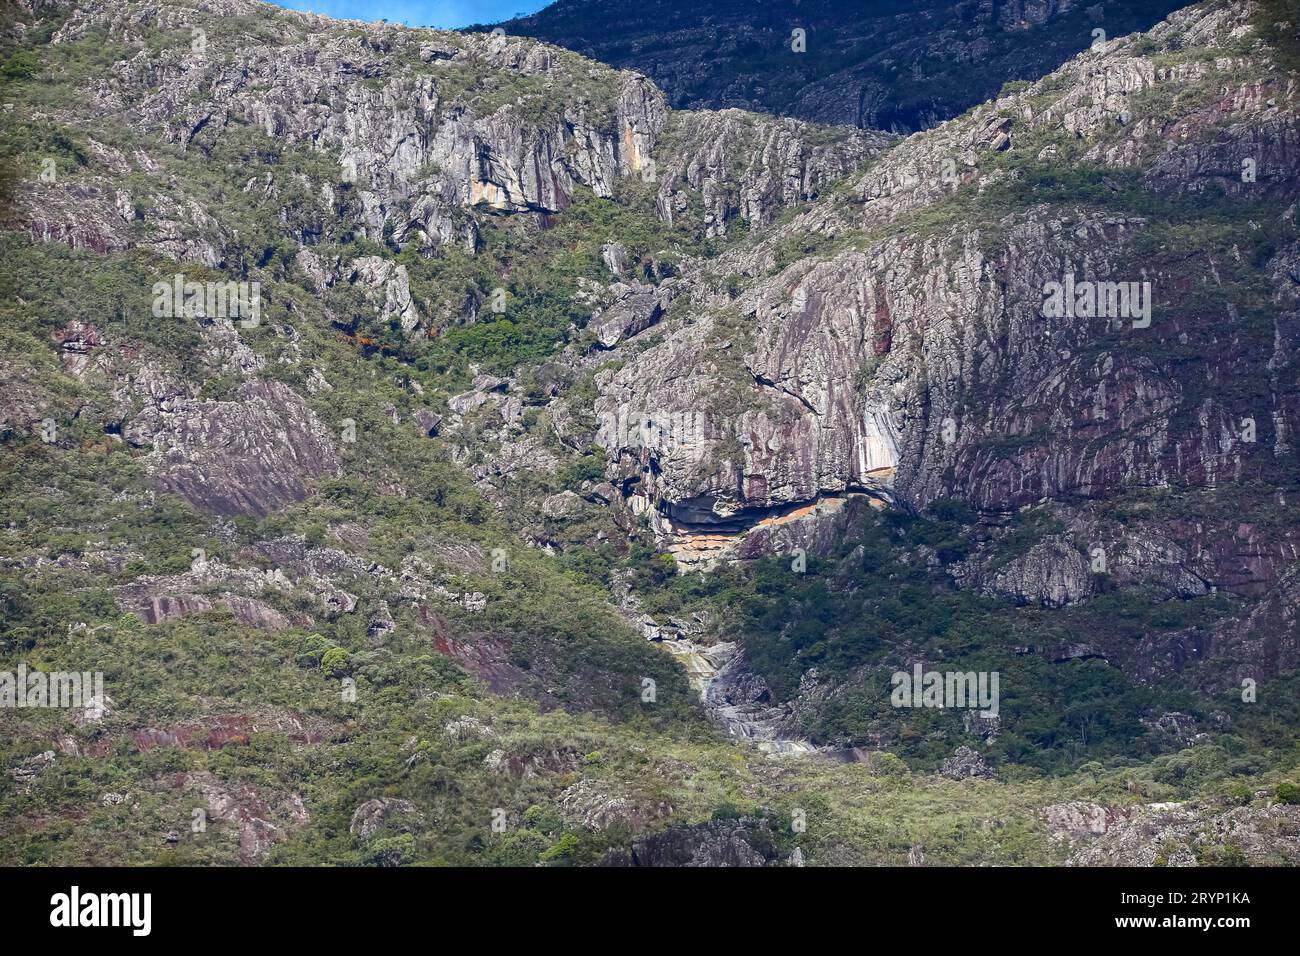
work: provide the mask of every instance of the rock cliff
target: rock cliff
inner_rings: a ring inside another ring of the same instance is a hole
[[[656,25],[675,62],[629,29],[625,64],[677,64],[676,74],[634,74],[528,38],[343,22],[240,0],[20,1],[1,13],[5,296],[0,303],[1,652],[5,662],[92,663],[111,677],[110,699],[34,722],[4,716],[0,760],[20,787],[0,795],[2,857],[67,862],[78,849],[48,818],[85,819],[84,780],[121,775],[92,811],[124,835],[121,861],[690,865],[796,865],[808,862],[1158,862],[1141,847],[1167,837],[1176,860],[1262,862],[1295,860],[1293,717],[1284,702],[1296,666],[1300,303],[1300,143],[1294,51],[1270,1],[1198,3],[1137,35],[1164,7],[1059,2],[884,5],[820,46],[843,4],[805,0],[809,46],[799,71],[766,57],[789,9],[722,9],[703,29]],[[1003,672],[1001,712],[909,711],[890,700],[890,674],[915,667]],[[174,833],[195,799],[225,839],[208,845]],[[857,827],[863,814],[898,822],[887,848]],[[538,28],[588,7],[563,2],[530,22]],[[949,826],[1016,837],[953,841]],[[226,308],[248,289],[254,313]]]

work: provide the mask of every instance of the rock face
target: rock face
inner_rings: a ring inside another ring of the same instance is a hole
[[[561,521],[573,518],[581,513],[583,502],[582,497],[571,491],[566,491],[549,497],[542,503],[542,512],[546,517]]]
[[[125,604],[126,609],[135,611],[147,624],[157,624],[170,619],[181,618],[208,612],[219,606],[227,608],[241,622],[262,630],[277,631],[289,627],[289,621],[283,614],[256,599],[226,594],[214,599],[201,595],[173,595],[151,596],[135,604]]]
[[[826,131],[790,120],[777,120],[733,109],[716,112],[672,113],[664,133],[672,144],[656,167],[658,186],[656,203],[660,217],[669,223],[691,204],[691,194],[698,194],[703,204],[704,233],[709,236],[723,236],[730,220],[740,217],[752,228],[769,225],[781,210],[813,199],[892,140],[874,131],[830,136]]]
[[[1239,615],[1217,623],[1210,628],[1194,628],[1145,637],[1134,653],[1128,668],[1144,681],[1157,682],[1204,660],[1224,661],[1225,668],[1213,668],[1198,679],[1204,689],[1222,687],[1224,681],[1237,688],[1244,687],[1246,681],[1258,682],[1300,666],[1300,643],[1297,639],[1296,621],[1300,619],[1300,574],[1293,569],[1283,574],[1277,583]]]
[[[161,489],[177,492],[199,509],[222,515],[245,514],[263,516],[306,497],[312,480],[337,475],[341,465],[331,436],[314,414],[290,388],[274,381],[249,381],[240,389],[237,401],[180,400],[159,414],[151,466],[154,483]]]
[[[145,463],[155,488],[178,493],[198,509],[220,515],[265,515],[306,497],[314,480],[337,475],[341,466],[332,436],[299,394],[283,383],[260,377],[266,360],[251,349],[229,319],[199,326],[199,360],[236,381],[230,399],[216,400],[197,398],[198,389],[176,371],[144,358],[135,344],[109,341],[93,326],[75,320],[55,333],[64,367],[75,378],[96,383],[102,375],[109,380],[113,430],[130,444],[150,449]]]
[[[1083,3],[1066,0],[1038,2],[883,2],[864,7],[849,0],[776,0],[758,7],[743,0],[710,0],[686,6],[671,0],[559,0],[535,14],[501,23],[507,34],[538,38],[650,76],[679,110],[736,107],[821,122],[909,131],[932,125],[996,94],[1005,81],[1038,77],[1094,42],[1098,28],[1111,38],[1149,27],[1180,4],[1167,0]]]
[[[992,778],[996,774],[988,767],[980,754],[971,748],[963,746],[957,749],[952,756],[944,760],[940,769],[940,775],[955,780],[963,780],[975,778]]]
[[[595,335],[601,346],[608,349],[654,325],[662,317],[666,300],[671,300],[671,284],[666,290],[637,282],[627,286],[617,282],[609,291],[614,297],[613,303],[593,313],[588,327]]]
[[[338,171],[316,194],[304,194],[302,180],[249,181],[247,188],[269,202],[293,200],[287,232],[305,246],[355,226],[363,235],[431,249],[447,243],[474,249],[478,227],[461,210],[546,214],[566,208],[578,186],[609,197],[618,178],[654,174],[650,159],[667,115],[663,94],[641,75],[602,70],[566,51],[497,36],[421,33],[383,24],[358,24],[346,34],[326,18],[267,10],[254,0],[215,0],[201,11],[147,0],[76,4],[50,42],[69,44],[102,29],[123,40],[136,40],[148,29],[201,30],[209,17],[265,17],[274,23],[275,40],[213,34],[200,44],[126,62],[98,85],[92,105],[184,152],[209,153],[227,133],[252,130],[289,147],[307,146]],[[231,235],[191,197],[119,194],[104,186],[49,184],[22,197],[11,222],[35,238],[105,251],[142,245],[181,261],[222,265]],[[364,274],[381,288],[381,309],[411,328],[419,321],[400,276]],[[158,163],[143,151],[134,156],[110,155],[118,172],[155,170]],[[499,90],[501,75],[511,76],[516,95]]]
[[[793,204],[810,201],[881,148],[889,138],[876,133],[836,132],[734,110],[670,115],[663,94],[642,75],[614,71],[562,50],[495,35],[433,33],[374,23],[345,30],[326,18],[267,9],[252,0],[216,0],[200,10],[149,0],[69,5],[51,41],[57,48],[102,35],[132,45],[152,29],[194,33],[195,43],[124,61],[94,86],[84,109],[114,116],[142,134],[141,147],[126,153],[90,139],[89,171],[74,180],[59,176],[21,192],[4,222],[38,240],[107,252],[143,247],[188,265],[247,271],[247,254],[229,216],[215,217],[206,210],[211,200],[182,179],[163,180],[164,151],[197,161],[239,163],[240,149],[265,149],[296,157],[277,170],[247,179],[241,202],[281,207],[278,239],[295,248],[293,275],[320,294],[349,290],[366,305],[334,320],[350,335],[365,312],[407,340],[435,335],[448,323],[474,320],[483,304],[476,299],[418,306],[406,266],[369,253],[349,260],[329,247],[361,238],[435,257],[447,246],[477,251],[484,217],[517,216],[543,223],[569,205],[579,188],[609,198],[620,180],[642,180],[654,191],[658,213],[666,222],[697,221],[702,234],[719,238],[735,222],[764,227]],[[655,324],[672,298],[668,283],[612,307],[593,328],[606,348]],[[208,18],[264,17],[274,26],[275,40],[207,28]],[[620,278],[627,264],[627,246],[609,242],[606,265]],[[132,174],[139,180],[129,191],[116,185]]]
[[[708,662],[717,669],[705,682],[704,702],[713,717],[731,737],[747,742],[768,753],[813,753],[814,749],[811,744],[799,739],[789,706],[777,702],[761,677],[746,669],[739,648],[731,644],[719,644],[705,652]]]
[[[1058,838],[1070,843],[1070,865],[1101,866],[1293,865],[1300,857],[1300,809],[1293,805],[1243,806],[1225,809],[1178,803],[1148,804],[1120,807],[1083,803],[1071,803],[1044,808],[1041,817]]]
[[[278,799],[251,785],[228,783],[207,772],[177,774],[175,783],[178,788],[193,793],[205,801],[208,820],[232,827],[236,830],[240,857],[246,863],[258,863],[272,846],[309,822],[310,814],[299,795],[290,793]]]
[[[353,273],[348,280],[369,290],[381,321],[396,321],[405,333],[410,333],[420,325],[420,315],[412,300],[407,268],[376,256],[363,256],[352,260]]]
[[[370,840],[385,827],[391,818],[399,818],[405,816],[419,816],[419,812],[411,802],[406,800],[386,798],[376,798],[364,802],[354,812],[349,823],[349,831],[363,840]]]
[[[664,801],[651,801],[607,792],[594,782],[584,779],[564,791],[559,800],[559,808],[567,820],[588,830],[596,831],[605,830],[613,826],[625,826],[634,833],[643,830],[652,822],[671,813],[672,807]]]
[[[1008,594],[1023,603],[1035,603],[1049,607],[1060,607],[1077,602],[1091,593],[1092,581],[1087,559],[1077,549],[1060,540],[1049,540],[1036,545],[1023,557],[1015,560],[996,573],[990,587],[995,593]]]
[[[1295,252],[1291,245],[1262,247],[1257,265],[1235,261],[1199,286],[1185,278],[1186,260],[1143,257],[1160,225],[1149,218],[1102,213],[1086,203],[1025,208],[980,202],[1063,150],[1131,173],[1134,188],[1159,191],[1172,205],[1213,185],[1228,196],[1271,203],[1286,224],[1300,195],[1294,86],[1262,60],[1243,62],[1230,56],[1165,67],[1150,54],[1191,42],[1226,51],[1253,31],[1247,7],[1233,6],[1183,10],[1142,39],[1109,40],[1041,81],[896,146],[833,194],[767,232],[758,243],[727,252],[704,276],[686,275],[693,306],[689,319],[661,321],[656,343],[625,354],[622,366],[598,376],[599,442],[608,450],[609,474],[633,514],[647,514],[665,546],[740,532],[835,496],[866,493],[919,511],[940,498],[962,498],[987,515],[1007,515],[1042,501],[1090,503],[1141,488],[1178,486],[1211,489],[1246,480],[1269,481],[1300,406],[1294,361],[1300,288],[1291,274]],[[1237,590],[1241,556],[1203,526],[1150,523],[1103,542],[1085,537],[1085,529],[1103,530],[1085,507],[1076,534],[1041,543],[1007,567],[983,569],[978,581],[992,591],[1051,606],[1075,603],[1094,593],[1090,551],[1105,544],[1112,573],[1191,595],[1221,584]],[[1085,321],[1045,309],[1045,290],[1067,278],[1084,282],[1147,281],[1154,303],[1150,325],[1142,315]],[[1225,170],[1225,142],[1271,156],[1268,174],[1245,184]],[[1250,589],[1268,588],[1296,550],[1284,531],[1273,533]],[[1161,112],[1161,96],[1191,81],[1213,105]],[[1236,377],[1262,383],[1254,398],[1217,385]],[[1208,307],[1191,299],[1198,289],[1243,302]],[[958,212],[956,192],[977,203],[980,216]],[[951,211],[938,225],[918,227],[918,215],[935,216]],[[730,274],[749,280],[738,291],[717,278]],[[1171,361],[1172,350],[1187,347],[1190,365]],[[1246,329],[1245,309],[1254,309],[1260,326]],[[1240,283],[1260,281],[1258,298]]]
[[[442,422],[442,416],[429,410],[420,410],[414,413],[413,418],[418,428],[428,437],[435,437]]]
[[[606,866],[660,867],[667,866],[702,867],[748,867],[781,865],[772,845],[772,834],[766,820],[742,820],[732,822],[717,822],[692,826],[679,826],[636,840],[629,849],[611,851],[601,862]]]
[[[524,753],[497,749],[490,752],[484,757],[484,765],[499,774],[522,779],[531,779],[545,775],[571,772],[578,766],[578,755],[566,748],[553,748],[536,752]]]
[[[1082,802],[1076,802],[1045,807],[1041,812],[1042,819],[1058,836],[1073,839],[1104,834],[1116,826],[1130,819],[1140,811],[1140,807],[1114,807]]]
[[[237,380],[229,400],[200,399],[195,386],[175,371],[143,359],[136,345],[109,341],[92,325],[75,320],[55,333],[64,368],[79,380],[96,381],[101,374],[110,380],[116,430],[129,444],[147,448],[146,466],[156,489],[178,493],[201,511],[224,516],[243,515],[264,516],[305,498],[316,480],[338,475],[341,465],[334,438],[298,393],[284,383],[260,377],[266,361],[248,346],[230,319],[199,326],[200,359]]]

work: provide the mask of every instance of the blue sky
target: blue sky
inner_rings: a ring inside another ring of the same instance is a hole
[[[493,23],[513,17],[516,13],[527,14],[546,6],[552,0],[270,0],[280,6],[343,18],[376,21],[382,19],[397,23],[406,23],[412,26],[429,26],[447,29],[462,27],[474,23]]]

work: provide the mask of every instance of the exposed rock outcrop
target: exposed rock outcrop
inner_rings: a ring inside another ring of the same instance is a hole
[[[1071,841],[1070,865],[1089,866],[1293,865],[1300,857],[1300,807],[1292,805],[1242,806],[1224,810],[1183,803],[1142,804],[1124,807],[1075,803],[1046,807],[1041,814],[1058,838]]]
[[[179,400],[164,410],[160,409],[148,440],[155,446],[150,462],[152,478],[158,488],[180,494],[198,508],[220,515],[248,514],[263,516],[306,497],[314,480],[337,475],[341,467],[332,436],[308,406],[288,386],[272,381],[249,381],[242,386],[236,401]]]
[[[598,376],[599,443],[608,450],[608,474],[633,515],[647,514],[663,546],[682,556],[735,553],[733,537],[771,519],[843,494],[868,493],[916,510],[952,496],[995,518],[1041,502],[1086,503],[1120,496],[1135,488],[1219,488],[1255,478],[1266,482],[1300,404],[1293,353],[1300,300],[1286,249],[1264,249],[1260,272],[1272,286],[1271,345],[1246,330],[1240,310],[1198,306],[1195,288],[1215,296],[1256,274],[1250,264],[1213,262],[1203,287],[1185,280],[1186,260],[1165,264],[1138,256],[1151,222],[1140,216],[1106,215],[1088,207],[1039,207],[968,218],[952,198],[1013,186],[1025,167],[1070,148],[1089,161],[1134,170],[1144,187],[1173,196],[1206,189],[1206,183],[1172,171],[1195,167],[1229,194],[1275,200],[1280,215],[1300,196],[1300,154],[1289,146],[1295,125],[1294,86],[1258,59],[1248,69],[1234,56],[1164,65],[1157,56],[1190,43],[1233,49],[1255,29],[1244,6],[1182,10],[1141,41],[1131,36],[1102,43],[1043,80],[902,143],[850,179],[851,186],[784,221],[757,243],[726,252],[706,275],[686,274],[694,305],[689,317],[661,322],[656,343],[618,354],[624,364]],[[967,583],[1026,602],[1059,607],[1089,599],[1097,590],[1091,551],[1103,547],[1111,582],[1158,586],[1178,596],[1270,587],[1296,553],[1282,530],[1247,561],[1251,579],[1239,583],[1242,556],[1200,523],[1118,532],[1084,513],[1069,532],[1001,565],[975,568]],[[1044,314],[1044,290],[1067,275],[1095,283],[1130,275],[1154,287],[1156,318],[1090,321]],[[1271,157],[1269,178],[1244,182],[1218,156],[1225,138]],[[1215,104],[1162,111],[1163,97],[1189,82],[1199,83]],[[1235,378],[1267,383],[1256,400],[1219,385]],[[1192,350],[1194,371],[1167,358],[1182,347]],[[779,550],[785,542],[775,536],[747,553]],[[740,290],[728,288],[727,275],[743,277]],[[997,159],[1011,151],[1019,168]]]
[[[866,8],[849,0],[775,0],[758,7],[740,0],[710,0],[686,6],[668,0],[560,1],[536,13],[503,22],[506,33],[534,37],[574,49],[600,60],[644,72],[668,93],[674,107],[688,109],[739,107],[822,122],[910,130],[931,125],[995,95],[1005,81],[1041,75],[1094,41],[1097,28],[1114,37],[1150,26],[1179,4],[1170,0],[1076,2],[1072,0],[970,4],[944,0],[876,3]]]
[[[337,163],[338,177],[297,209],[289,225],[293,238],[308,244],[337,221],[357,224],[366,236],[430,248],[449,243],[474,248],[478,227],[458,211],[551,213],[566,207],[578,186],[609,197],[616,179],[646,172],[667,112],[662,94],[643,76],[595,68],[572,53],[506,37],[410,31],[394,25],[357,23],[341,32],[326,18],[280,11],[275,40],[204,33],[204,43],[124,62],[96,88],[94,105],[184,151],[211,151],[222,136],[241,130],[257,131],[284,146],[304,145]],[[232,18],[267,14],[254,0],[217,0],[200,11],[143,0],[78,4],[53,37],[54,45],[74,42],[105,28],[115,38],[134,39],[142,29],[198,30],[208,15]],[[26,215],[26,230],[39,238],[68,240],[102,251],[136,244],[110,191],[73,190],[57,184]],[[225,229],[188,199],[142,196],[127,218],[140,221],[144,244],[173,257],[215,265],[224,258]],[[418,321],[398,279],[385,283],[385,308],[411,327]],[[270,201],[302,187],[287,177],[248,183]],[[185,231],[172,227],[191,212],[168,210],[179,202],[197,215]],[[506,95],[497,76],[513,76],[518,95]],[[123,164],[150,166],[154,161],[144,154]],[[177,247],[170,237],[184,231],[188,244]]]
[[[964,745],[957,748],[953,755],[943,761],[940,770],[940,775],[954,780],[963,780],[977,778],[992,778],[996,776],[992,769],[988,767],[983,758],[978,752]]]
[[[278,795],[266,793],[263,789],[247,784],[238,784],[224,781],[210,773],[203,771],[177,774],[175,780],[175,787],[205,800],[207,820],[228,825],[235,829],[241,861],[248,863],[259,863],[272,846],[310,822],[310,814],[302,798],[298,794]]]
[[[406,817],[414,821],[419,819],[420,813],[410,801],[392,798],[374,798],[363,803],[354,811],[349,824],[349,832],[363,840],[370,840],[387,825],[391,819]]]
[[[733,822],[718,822],[688,826],[678,826],[634,841],[629,849],[612,851],[601,860],[604,866],[660,867],[665,866],[710,867],[748,867],[780,865],[773,844],[770,826],[766,820],[741,819]]]

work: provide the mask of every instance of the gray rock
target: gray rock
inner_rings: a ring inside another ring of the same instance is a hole
[[[986,764],[982,756],[976,751],[964,745],[958,747],[951,756],[943,761],[939,772],[941,776],[955,780],[961,780],[977,778],[993,779],[996,775]]]
[[[466,740],[487,739],[496,735],[492,728],[479,719],[472,716],[467,715],[448,722],[444,727],[444,732],[456,740]]]
[[[265,516],[308,495],[314,479],[336,476],[342,468],[331,434],[295,392],[279,382],[252,380],[243,384],[236,401],[203,401],[183,398],[148,411],[132,425],[135,441],[154,445],[148,462],[153,484],[161,490],[176,492],[200,509],[218,514]]]
[[[390,798],[374,798],[359,805],[350,819],[349,832],[365,841],[371,839],[395,817],[408,817],[417,819],[420,815],[414,804],[406,800]]]
[[[373,614],[367,626],[367,636],[375,647],[383,644],[389,634],[396,630],[396,624],[393,619],[387,601],[381,600]]]
[[[587,329],[596,335],[599,343],[605,348],[612,348],[622,341],[638,334],[656,323],[663,314],[662,294],[652,287],[638,284],[622,288],[616,302],[593,315]]]
[[[1021,603],[1033,603],[1048,607],[1061,607],[1080,602],[1093,593],[1092,575],[1086,557],[1063,538],[1053,538],[1033,546],[1027,554],[1012,561],[996,572],[987,587],[991,592],[1011,596]]]
[[[426,409],[421,409],[413,413],[413,418],[418,428],[428,437],[434,437],[437,435],[439,426],[442,421],[442,416]]]
[[[627,251],[623,243],[616,241],[611,241],[602,246],[601,253],[602,260],[607,268],[618,278],[627,269]]]
[[[412,333],[420,326],[421,318],[411,296],[407,267],[376,256],[369,256],[352,259],[352,274],[349,280],[369,289],[371,299],[377,302],[376,309],[380,319],[385,322],[396,318],[404,333]]]
[[[585,490],[583,496],[588,500],[601,505],[609,505],[619,498],[618,493],[614,486],[608,482],[600,482]]]
[[[741,819],[733,822],[716,822],[694,825],[680,825],[634,841],[628,849],[609,851],[600,864],[606,866],[661,867],[668,866],[703,867],[743,867],[774,866],[782,864],[773,848],[770,827],[766,820]]]
[[[542,512],[545,517],[555,520],[565,520],[573,518],[579,515],[583,508],[583,499],[572,491],[567,490],[546,498],[542,506]]]

